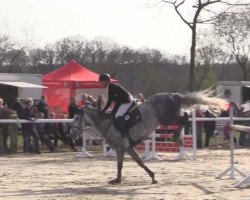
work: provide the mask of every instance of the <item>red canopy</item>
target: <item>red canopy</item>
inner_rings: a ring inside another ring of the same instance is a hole
[[[49,106],[51,107],[53,111],[58,110],[65,112],[67,112],[67,107],[69,104],[70,98],[76,96],[76,89],[89,88],[87,89],[94,88],[99,88],[99,89],[103,88],[98,81],[99,74],[93,72],[80,65],[80,64],[73,60],[72,60],[60,68],[43,76],[42,81],[44,86],[49,88],[43,89],[43,93],[47,96]],[[117,82],[119,81],[111,79],[112,82]]]
[[[49,87],[50,86],[59,87],[63,86],[63,87],[90,88],[101,88],[102,86],[98,83],[99,74],[95,73],[80,65],[80,64],[73,60],[71,60],[71,61],[60,68],[43,76],[43,83],[44,85]],[[112,82],[117,82],[116,80],[112,80]]]

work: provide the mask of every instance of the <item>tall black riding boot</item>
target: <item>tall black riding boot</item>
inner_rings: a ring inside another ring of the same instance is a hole
[[[120,116],[116,118],[115,121],[115,125],[116,129],[120,131],[121,133],[121,137],[127,137],[128,135],[128,131],[125,125],[125,121],[124,121],[123,117]]]

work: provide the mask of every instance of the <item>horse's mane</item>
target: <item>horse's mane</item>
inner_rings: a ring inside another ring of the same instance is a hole
[[[86,111],[91,111],[89,112],[94,113],[102,120],[110,119],[110,120],[112,119],[112,115],[110,113],[104,112],[99,108],[96,108],[86,107],[82,110],[83,112]],[[79,111],[81,112],[81,110]]]

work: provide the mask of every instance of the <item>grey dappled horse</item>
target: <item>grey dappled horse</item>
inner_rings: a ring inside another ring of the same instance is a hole
[[[198,105],[207,105],[208,109],[216,115],[220,114],[221,110],[225,109],[226,101],[218,97],[213,97],[209,91],[202,91],[200,92],[195,92],[184,95],[177,93],[162,93],[156,94],[147,99],[146,101],[139,105],[139,111],[140,109],[142,119],[136,124],[129,129],[129,133],[130,139],[126,138],[121,138],[121,134],[114,126],[112,117],[106,117],[104,113],[97,109],[84,108],[81,113],[75,115],[70,132],[73,140],[87,127],[92,127],[96,129],[110,146],[110,147],[116,151],[117,159],[117,177],[108,183],[114,184],[121,183],[123,161],[124,159],[124,153],[127,152],[150,176],[153,184],[158,182],[155,179],[155,173],[150,170],[142,161],[135,149],[133,145],[131,145],[130,140],[134,141],[134,144],[142,141],[148,138],[149,134],[152,133],[159,124],[163,123],[167,124],[173,122],[180,122],[180,110],[185,109],[187,110],[193,108]]]

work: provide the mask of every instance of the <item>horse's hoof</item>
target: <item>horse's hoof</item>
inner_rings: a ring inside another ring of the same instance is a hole
[[[108,182],[108,183],[113,185],[121,183],[121,180],[118,179],[114,179]]]
[[[155,180],[154,181],[153,179],[152,184],[157,184],[159,182]]]

